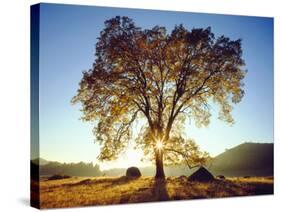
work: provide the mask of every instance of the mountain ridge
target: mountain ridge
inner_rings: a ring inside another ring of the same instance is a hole
[[[205,165],[214,175],[237,176],[273,176],[273,143],[267,143],[245,142],[226,150],[213,158],[212,162]],[[32,160],[33,163],[40,164],[40,173],[44,175],[62,173],[66,172],[76,176],[83,175],[87,173],[92,173],[98,176],[102,175],[109,176],[117,176],[124,175],[126,168],[113,168],[106,170],[100,170],[98,165],[94,166],[89,163],[79,162],[81,163],[63,163],[55,161],[50,161],[43,158],[39,158]],[[179,166],[173,166],[165,167],[166,176],[171,176],[190,175],[194,170],[189,170],[184,164]],[[155,172],[155,166],[148,166],[146,167],[139,167],[143,176],[153,176]],[[78,170],[83,170],[88,170],[83,172],[83,174]],[[70,171],[70,168],[78,171]],[[94,167],[95,171],[91,171]]]
[[[224,152],[216,156],[213,160],[210,165],[210,170],[216,174],[222,174],[230,176],[243,176],[247,175],[252,176],[269,176],[273,175],[273,151],[274,143],[258,143],[246,142],[227,150]]]

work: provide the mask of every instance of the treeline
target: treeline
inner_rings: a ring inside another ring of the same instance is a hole
[[[273,143],[243,143],[224,152],[213,158],[214,159],[209,163],[205,167],[215,175],[234,176],[273,176]],[[86,163],[82,162],[78,163],[66,163],[52,162],[39,158],[31,161],[31,176],[38,179],[38,164],[40,164],[40,176],[48,176],[58,174],[62,175],[77,176],[124,176],[126,173],[126,168],[115,168],[101,171],[98,164],[94,165],[91,163]],[[197,169],[190,170],[186,165],[182,165],[178,166],[168,166],[164,167],[166,176],[179,176],[184,175],[188,176]],[[155,166],[148,166],[146,167],[137,167],[141,170],[142,176],[155,176]]]
[[[82,162],[76,163],[64,163],[54,162],[50,162],[48,163],[40,166],[39,171],[40,169],[40,176],[47,176],[57,174],[73,176],[100,176],[103,174],[102,173],[98,164],[94,165],[92,164],[94,163],[86,163]]]

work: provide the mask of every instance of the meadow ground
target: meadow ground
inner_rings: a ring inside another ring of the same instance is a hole
[[[40,208],[55,208],[80,206],[101,205],[129,203],[149,202],[158,201],[180,200],[210,198],[214,198],[256,195],[273,194],[273,177],[230,178],[223,180],[218,179],[208,183],[190,182],[187,177],[169,177],[164,180],[156,180],[152,177],[131,178],[123,177],[99,177],[93,178],[73,177],[68,179],[52,180],[41,179],[39,184],[40,188]]]

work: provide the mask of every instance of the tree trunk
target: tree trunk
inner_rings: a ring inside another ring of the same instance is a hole
[[[157,148],[155,155],[156,153],[156,173],[155,178],[161,178],[161,179],[165,178],[165,176],[163,164],[163,152],[162,150],[158,150]]]

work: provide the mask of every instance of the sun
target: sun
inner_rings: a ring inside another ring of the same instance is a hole
[[[156,144],[156,148],[159,150],[163,149],[163,144],[161,140],[158,140]]]

